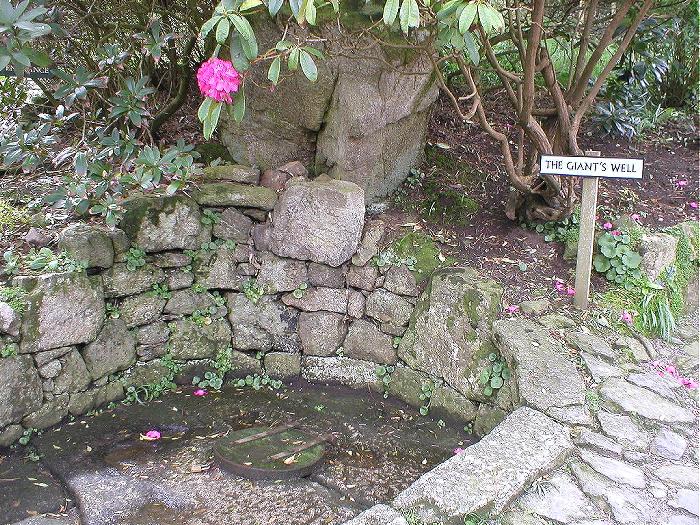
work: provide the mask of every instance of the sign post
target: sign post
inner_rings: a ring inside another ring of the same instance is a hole
[[[595,232],[595,221],[599,178],[619,178],[642,179],[643,159],[600,158],[600,152],[587,152],[587,157],[541,155],[540,173],[562,176],[577,176],[583,178],[581,202],[580,230],[579,237],[576,270],[574,303],[577,308],[584,309],[588,308]]]

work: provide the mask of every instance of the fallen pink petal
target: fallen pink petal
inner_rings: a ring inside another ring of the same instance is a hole
[[[461,448],[462,447],[458,447],[454,449],[453,452],[456,455],[461,454],[465,452],[465,449]]]
[[[141,435],[140,439],[147,441],[155,441],[161,439],[161,433],[157,430],[150,430],[146,432],[147,433]]]
[[[691,201],[690,203],[689,201],[689,206],[694,209],[697,209],[698,207],[698,203],[695,201]]]
[[[609,222],[605,222],[603,225],[603,229],[607,230],[611,230],[613,228],[613,224]]]
[[[208,393],[208,391],[200,388],[200,389],[195,390],[193,393],[194,396],[201,397],[206,396]]]
[[[574,288],[568,287],[566,290],[567,295],[570,296],[574,296],[575,294],[576,293]]]
[[[516,305],[509,305],[506,309],[507,312],[512,314],[517,313],[520,309],[520,307]]]

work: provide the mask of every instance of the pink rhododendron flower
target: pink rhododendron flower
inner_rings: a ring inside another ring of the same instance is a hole
[[[140,439],[148,441],[153,441],[161,439],[161,434],[159,431],[155,430],[150,430],[144,434],[141,435]]]
[[[507,312],[511,314],[517,313],[520,309],[520,307],[516,305],[509,305],[506,309]]]
[[[688,185],[688,181],[686,180],[680,180],[676,182],[676,185],[679,187],[684,187]]]
[[[197,78],[199,89],[204,96],[220,102],[224,102],[228,104],[232,103],[231,93],[237,93],[241,82],[241,76],[233,66],[231,62],[217,58],[211,58],[202,64],[197,72]]]
[[[695,201],[691,201],[690,203],[689,201],[689,206],[694,209],[697,209],[698,207],[698,203]]]
[[[456,456],[457,455],[462,453],[465,452],[465,449],[458,447],[453,450],[453,452]]]
[[[613,228],[613,224],[609,222],[605,222],[603,225],[603,229],[607,230],[611,230]]]
[[[566,292],[567,295],[570,296],[574,296],[576,292],[575,293],[575,289],[571,287],[567,287]]]
[[[208,391],[200,388],[200,389],[195,390],[193,393],[194,396],[203,397],[201,396],[206,396],[208,393]]]
[[[625,310],[623,310],[620,317],[620,320],[625,323],[629,325],[633,323],[634,319],[633,314]]]
[[[619,230],[613,230],[611,233],[611,235],[615,236],[619,236],[621,235],[621,231]]]

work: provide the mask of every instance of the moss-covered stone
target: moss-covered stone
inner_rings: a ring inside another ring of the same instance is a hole
[[[491,326],[497,315],[503,290],[495,281],[481,278],[474,270],[467,268],[445,268],[435,272],[418,300],[407,331],[399,344],[398,356],[412,368],[437,378],[443,378],[447,384],[468,398],[476,400],[484,400],[479,381],[479,375],[488,363],[488,356],[495,351],[491,339]]]
[[[420,232],[412,232],[393,242],[390,248],[401,260],[409,260],[413,263],[411,267],[416,279],[419,284],[425,282],[435,270],[441,267],[450,266],[455,262],[453,258],[449,257],[443,257],[435,241],[429,236]]]
[[[224,181],[241,183],[246,184],[257,185],[260,178],[260,170],[256,168],[235,164],[221,164],[223,165],[211,166],[203,169],[203,179],[210,181]]]
[[[160,196],[137,197],[124,202],[125,212],[119,227],[124,231],[131,242],[147,252],[155,252],[179,249],[197,249],[205,242],[211,239],[211,228],[201,224],[202,213],[196,202],[184,195]]]
[[[192,197],[201,205],[206,206],[234,206],[256,208],[267,210],[273,209],[277,200],[277,196],[276,192],[268,188],[257,186],[250,186],[237,183],[222,182],[202,184]]]
[[[226,319],[218,319],[209,324],[200,326],[190,319],[183,319],[172,323],[170,343],[172,357],[177,360],[212,358],[219,352],[227,349],[231,344],[231,329]]]

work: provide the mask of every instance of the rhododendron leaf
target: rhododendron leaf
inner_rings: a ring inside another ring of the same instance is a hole
[[[198,118],[200,122],[204,122],[205,118],[208,116],[213,99],[206,97],[202,102],[198,110]]]
[[[323,53],[319,50],[313,47],[309,46],[303,46],[305,47],[301,48],[310,54],[320,59],[324,59],[325,57]]]
[[[241,34],[241,44],[246,57],[250,60],[258,56],[258,46],[256,38],[252,28],[247,19],[238,15],[232,15],[231,19],[236,29]]]
[[[287,64],[290,71],[297,71],[299,64],[300,48],[295,48],[291,50],[289,55]]]
[[[298,18],[299,16],[301,5],[301,0],[290,0],[290,7],[294,16]]]
[[[281,59],[278,55],[272,62],[269,68],[267,78],[276,86],[279,80],[281,64]]]
[[[474,65],[479,65],[480,59],[479,50],[475,40],[471,32],[467,31],[464,35],[464,39],[469,57]]]
[[[221,110],[223,106],[223,103],[212,101],[209,114],[208,115],[204,122],[204,135],[207,140],[209,140],[217,126],[220,115]]]
[[[237,94],[234,99],[233,112],[233,116],[235,121],[240,123],[243,119],[245,115],[246,107],[245,93],[242,88]]]
[[[223,44],[228,37],[230,29],[230,23],[228,19],[222,18],[219,22],[216,29],[216,39],[218,43]]]
[[[386,26],[391,26],[394,22],[398,14],[399,8],[399,0],[387,0],[384,7],[383,14],[383,20]]]
[[[201,28],[200,33],[201,38],[205,38],[211,31],[216,25],[222,17],[218,15],[216,15],[204,23]]]
[[[410,27],[411,28],[416,28],[419,26],[420,18],[418,5],[416,0],[403,0],[399,14],[400,22],[402,31],[407,34]]]
[[[260,0],[244,0],[239,8],[240,11],[243,11],[254,8],[263,4],[264,3]]]
[[[318,72],[317,67],[313,59],[309,53],[302,49],[300,52],[300,61],[303,73],[311,82],[315,82],[318,77]]]
[[[237,71],[244,71],[249,68],[250,64],[243,48],[241,35],[237,32],[232,32],[230,42],[230,51],[231,61]]]
[[[436,16],[438,20],[443,20],[448,17],[455,13],[457,9],[461,4],[461,0],[449,0],[448,2],[444,3],[439,11],[437,12]]]
[[[465,34],[470,28],[473,23],[476,16],[477,10],[476,4],[470,3],[465,6],[460,15],[458,23],[458,28],[460,33]]]
[[[275,16],[279,11],[283,4],[283,0],[268,0],[268,10],[271,16]]]
[[[293,44],[288,41],[284,40],[281,40],[276,44],[275,49],[278,51],[283,51],[287,50],[291,48]]]

